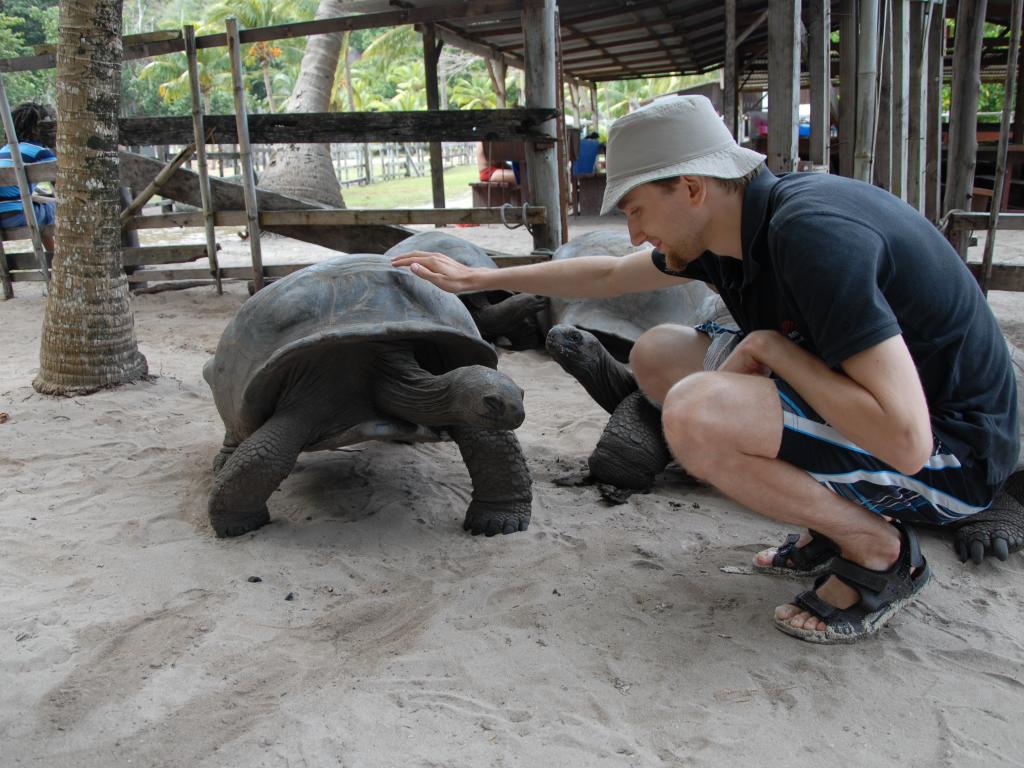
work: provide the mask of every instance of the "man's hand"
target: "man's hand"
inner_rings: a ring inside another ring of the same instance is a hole
[[[771,346],[781,343],[793,343],[774,331],[762,331],[753,332],[745,336],[735,348],[729,356],[717,370],[727,372],[751,375],[770,376],[772,372],[770,368],[764,361],[769,356]]]
[[[392,258],[391,263],[393,267],[408,267],[414,274],[425,279],[444,290],[453,293],[473,292],[481,289],[476,277],[480,270],[466,266],[443,254],[423,251],[413,251]]]

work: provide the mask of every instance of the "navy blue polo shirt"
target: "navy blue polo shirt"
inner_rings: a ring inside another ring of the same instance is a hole
[[[788,174],[778,177],[764,169],[745,191],[742,210],[742,261],[706,252],[679,273],[667,269],[664,255],[655,250],[652,261],[664,272],[714,284],[742,331],[778,330],[837,370],[843,361],[895,335],[902,334],[919,373],[930,412],[933,432],[967,466],[983,464],[989,485],[1000,485],[1016,466],[1019,450],[1016,389],[1009,353],[995,319],[974,277],[938,230],[909,205],[881,189],[862,182],[827,174]]]

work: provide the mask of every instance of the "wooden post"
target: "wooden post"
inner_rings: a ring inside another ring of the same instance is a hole
[[[956,21],[949,128],[946,190],[943,203],[944,213],[953,210],[969,210],[976,164],[977,144],[977,111],[980,87],[980,67],[987,0],[975,0],[975,2],[959,2]],[[953,233],[953,243],[962,257],[966,257],[967,237],[959,233]]]
[[[34,252],[45,282],[49,283],[50,275],[46,255],[42,242],[40,230],[31,198],[31,189],[20,150],[19,139],[16,134],[10,107],[6,94],[3,78],[0,76],[0,113],[7,138],[22,206],[27,225],[30,231]]]
[[[881,0],[883,4],[881,8],[880,30],[878,50],[879,60],[878,95],[874,135],[873,160],[873,173],[874,183],[888,191],[892,191],[892,130],[893,126],[892,113],[892,84],[891,1]]]
[[[831,64],[830,47],[831,13],[829,0],[804,0],[804,14],[808,37],[808,63],[810,95],[810,115],[809,162],[816,166],[829,166],[830,161],[831,115],[830,105],[831,87]]]
[[[857,29],[858,23],[857,0],[840,0],[840,49],[839,152],[839,171],[842,176],[853,177],[856,124],[857,82]]]
[[[192,104],[192,115],[195,140],[197,167],[204,221],[208,260],[211,274],[214,278],[218,295],[222,295],[223,291],[217,258],[217,248],[206,154],[206,133],[204,127],[204,116],[200,91],[195,42],[195,30],[193,25],[186,25],[183,30],[184,41],[186,52]]]
[[[874,136],[876,121],[877,96],[879,11],[878,4],[879,0],[860,0],[858,16],[859,26],[857,61],[856,125],[853,166],[853,178],[868,182],[872,182]]]
[[[525,86],[526,108],[552,108],[556,106],[555,19],[555,0],[526,0],[523,12]],[[553,139],[550,143],[526,143],[525,151],[530,203],[544,207],[547,212],[547,223],[533,227],[534,250],[554,251],[562,243],[561,218],[559,214],[559,173],[555,143],[556,131],[555,120],[549,120],[538,128]]]
[[[595,82],[591,82],[589,86],[591,103],[593,123],[593,130],[598,132],[599,120],[599,112],[597,92],[597,87]]]
[[[734,137],[738,139],[738,94],[736,36],[736,0],[725,0],[725,56],[723,70],[723,112],[726,126]]]
[[[903,199],[907,197],[908,147],[910,86],[910,43],[909,38],[912,33],[910,25],[910,0],[892,0],[892,21],[891,30],[892,52],[891,102],[892,108],[891,173],[893,194]]]
[[[767,162],[769,169],[775,172],[787,172],[795,169],[798,156],[798,129],[800,54],[800,0],[769,0],[768,25],[768,115]]]
[[[556,72],[555,88],[557,106],[559,113],[556,121],[558,141],[556,149],[559,191],[559,222],[561,231],[559,245],[565,244],[568,240],[569,225],[568,220],[570,173],[568,154],[568,135],[565,119],[564,89],[563,85],[564,73],[562,63],[562,53],[559,14],[556,6],[554,13]]]
[[[264,286],[262,258],[260,240],[259,216],[251,146],[249,140],[248,123],[242,72],[238,22],[236,18],[230,16],[226,21],[226,33],[231,63],[237,135],[239,143],[239,153],[242,166],[242,177],[253,271],[253,281],[256,292]]]
[[[434,24],[424,24],[423,29],[423,42],[427,106],[428,110],[436,111],[440,109],[440,103],[438,87],[438,62],[444,41],[437,41]],[[433,208],[445,208],[444,169],[441,142],[430,142],[429,149]]]
[[[4,251],[2,239],[0,241],[0,285],[2,285],[2,293],[4,301],[14,298],[13,287],[9,270],[8,269],[6,255]]]
[[[923,213],[924,155],[924,142],[925,112],[924,97],[926,90],[925,65],[926,43],[931,8],[931,4],[917,0],[910,3],[909,24],[909,34],[908,117],[906,201]]]
[[[942,104],[941,100],[946,39],[945,0],[941,0],[932,6],[928,30],[927,57],[928,64],[927,81],[925,140],[925,168],[924,203],[926,217],[934,224],[938,224],[942,216],[941,176],[943,148],[942,135]]]
[[[1018,57],[1018,64],[1016,93],[1012,135],[1011,142],[1015,144],[1024,143],[1024,70],[1024,57]]]
[[[1010,135],[1011,109],[1011,99],[1007,97],[1004,101],[1000,126],[1000,133],[992,201],[983,258],[980,285],[986,296],[991,278],[995,240],[1004,189],[1004,181],[1007,171],[1007,152]],[[1013,0],[1011,14],[1011,41],[1007,56],[1006,77],[1004,93],[1008,95],[1016,92],[1017,67],[1021,37],[1022,11],[1024,0]]]

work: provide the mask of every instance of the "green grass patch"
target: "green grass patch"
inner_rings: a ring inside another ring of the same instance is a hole
[[[397,208],[432,207],[432,194],[431,179],[429,175],[422,177],[401,179],[376,183],[364,186],[355,186],[344,188],[342,192],[347,207],[352,208],[386,209]],[[446,201],[468,194],[468,184],[479,179],[476,167],[472,165],[447,169],[444,174],[445,192]]]

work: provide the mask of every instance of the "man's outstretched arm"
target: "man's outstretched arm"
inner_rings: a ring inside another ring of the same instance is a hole
[[[498,269],[468,267],[442,254],[416,251],[392,258],[392,266],[410,268],[414,273],[449,292],[460,293],[494,290],[506,290],[565,298],[608,297],[678,285],[687,279],[664,274],[654,266],[649,249],[622,257],[602,256],[583,257]]]

